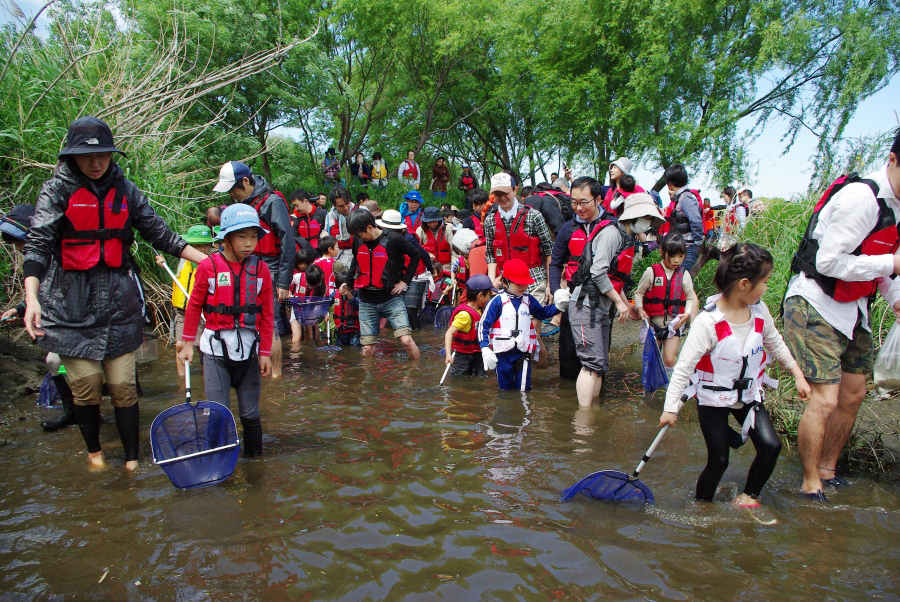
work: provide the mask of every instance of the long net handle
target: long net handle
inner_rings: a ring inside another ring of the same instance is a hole
[[[636,468],[632,475],[633,478],[637,478],[638,474],[649,460],[669,428],[669,425],[665,425],[661,429],[649,448]]]
[[[524,360],[520,386],[520,390],[522,393],[526,393],[527,380],[530,361],[530,358],[533,351],[527,352]]]
[[[451,352],[451,363],[448,363],[443,374],[441,380],[440,378],[439,386],[443,385],[445,379],[452,365],[452,363],[455,358],[456,351]]]
[[[185,372],[185,379],[186,399],[186,403],[191,403],[191,392],[190,369],[190,363],[186,360],[184,364]]]
[[[164,262],[163,265],[164,268],[168,273],[174,282],[185,296],[187,298],[191,297],[190,296],[187,291],[182,284],[177,278],[173,271],[170,268],[166,262]]]

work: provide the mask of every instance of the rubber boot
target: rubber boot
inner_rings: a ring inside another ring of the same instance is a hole
[[[87,452],[94,453],[101,451],[99,439],[100,422],[100,406],[96,405],[82,406],[76,405],[74,409],[80,431],[87,447]]]
[[[59,394],[63,408],[62,412],[55,418],[51,420],[41,421],[41,427],[48,432],[53,432],[77,423],[74,400],[74,398],[65,376],[59,375],[51,378]]]
[[[115,406],[114,410],[117,427],[123,446],[126,461],[138,460],[139,444],[139,407],[137,402],[131,406],[123,408]]]
[[[252,419],[248,419],[240,418],[243,427],[244,447],[244,457],[248,458],[262,455],[262,431],[260,418]]]

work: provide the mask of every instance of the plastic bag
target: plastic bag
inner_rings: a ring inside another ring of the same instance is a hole
[[[877,359],[874,367],[874,379],[876,386],[884,389],[893,390],[900,389],[900,325],[895,321],[888,333],[879,351]]]

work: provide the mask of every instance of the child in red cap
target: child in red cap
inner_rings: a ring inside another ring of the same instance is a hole
[[[491,300],[485,308],[479,329],[479,340],[485,370],[496,369],[499,387],[504,390],[521,388],[524,362],[538,349],[538,334],[532,322],[532,317],[543,320],[560,312],[554,305],[544,307],[532,296],[524,291],[534,282],[525,263],[517,258],[505,262],[503,274],[506,289]],[[524,391],[530,389],[530,369],[526,375]]]

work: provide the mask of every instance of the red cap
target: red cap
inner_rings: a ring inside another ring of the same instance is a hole
[[[516,259],[511,259],[505,263],[503,270],[503,277],[514,283],[527,286],[535,282],[531,276],[527,265],[522,260]]]

